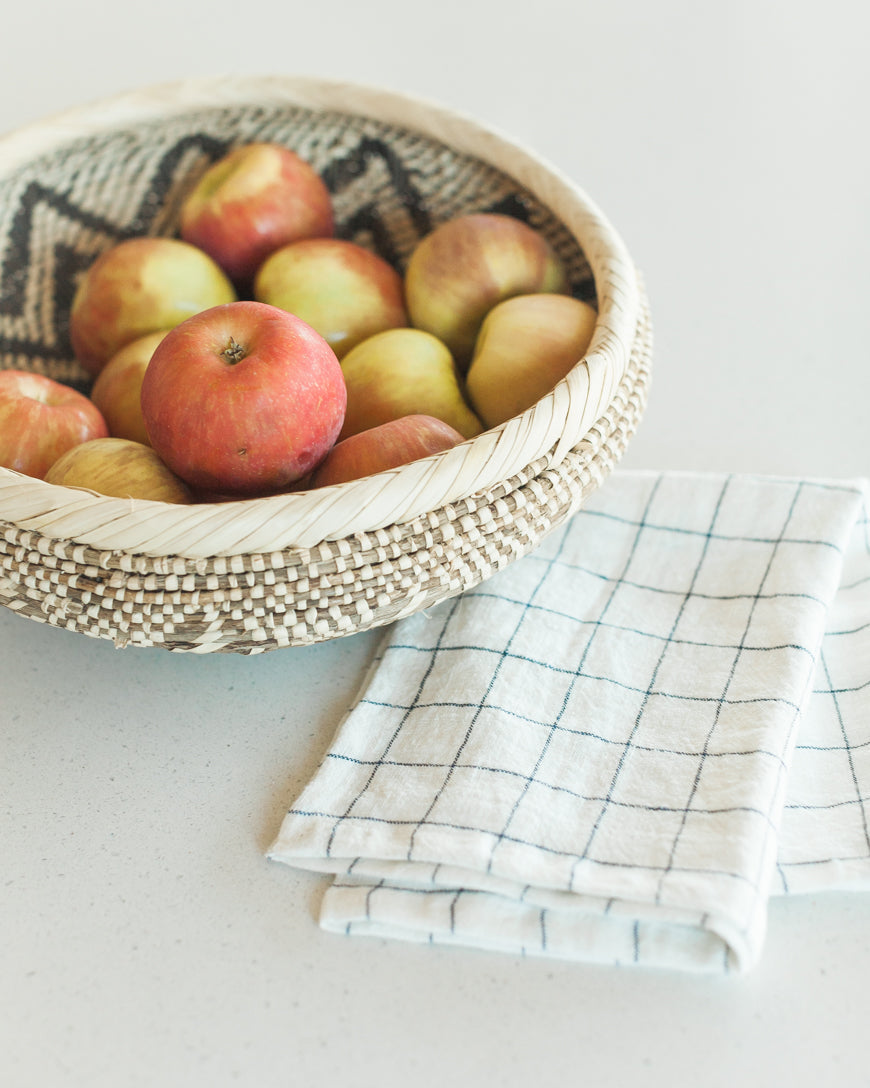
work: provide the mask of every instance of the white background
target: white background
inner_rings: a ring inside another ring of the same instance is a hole
[[[0,1082],[13,1088],[164,1086],[405,1085],[654,1085],[869,1085],[864,984],[870,970],[868,899],[835,895],[773,902],[763,963],[749,975],[722,981],[326,936],[315,925],[322,880],[263,861],[283,811],[321,755],[372,654],[374,634],[257,658],[187,657],[154,650],[127,650],[39,625],[0,613]],[[284,2],[192,0],[129,5],[107,0],[27,0],[4,11],[0,131],[137,86],[199,74],[311,74],[378,84],[450,105],[516,137],[572,176],[613,220],[647,281],[656,329],[655,373],[647,416],[624,461],[625,466],[847,476],[870,472],[865,406],[870,396],[870,201],[868,7],[859,0],[634,1],[490,0]]]

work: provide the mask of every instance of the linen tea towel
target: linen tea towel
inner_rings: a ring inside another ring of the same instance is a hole
[[[870,558],[864,482],[619,472],[536,551],[464,595],[397,623],[388,631],[362,690],[314,777],[290,809],[269,854],[273,859],[336,875],[323,900],[320,922],[326,929],[575,959],[711,970],[747,969],[762,953],[768,897],[777,892],[870,884],[870,850],[864,806],[870,784]]]

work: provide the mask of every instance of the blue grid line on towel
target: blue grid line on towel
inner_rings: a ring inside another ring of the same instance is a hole
[[[465,595],[397,626],[380,650],[377,671],[352,713],[362,723],[348,746],[339,738],[323,762],[357,769],[341,798],[303,796],[288,815],[332,825],[325,854],[355,872],[357,860],[346,855],[345,827],[396,831],[394,859],[443,866],[431,852],[430,833],[477,834],[482,846],[475,863],[482,874],[511,875],[497,866],[504,847],[569,861],[551,887],[586,894],[590,869],[644,872],[652,878],[656,903],[674,880],[706,876],[739,882],[761,897],[769,886],[768,861],[782,814],[796,806],[784,793],[801,710],[821,689],[811,683],[830,594],[782,581],[785,564],[810,567],[842,561],[841,541],[807,532],[807,508],[827,494],[856,495],[855,484],[776,480],[766,525],[741,524],[740,510],[728,501],[732,479],[723,477],[701,520],[657,505],[665,476],[649,474],[638,514],[591,505],[534,553]],[[727,842],[733,817],[757,822],[759,846],[751,858],[701,858],[688,830],[713,820]],[[843,733],[842,750],[851,764],[854,797],[842,803],[861,808],[869,854],[865,798],[854,754],[870,746],[870,738],[855,740]],[[761,774],[765,788],[749,800],[718,791],[720,782],[742,779],[741,763]],[[570,804],[576,821],[571,842],[561,838],[559,821],[540,822],[540,813]],[[416,894],[451,892],[451,930],[464,895],[480,897],[480,888],[407,887]],[[653,825],[652,854],[624,852],[632,835]],[[554,775],[572,766],[570,752],[598,773],[589,780]],[[734,733],[726,714],[759,720],[757,734]],[[601,546],[591,558],[583,534],[604,534],[618,555]],[[826,685],[833,703],[869,683]],[[385,877],[367,891],[366,914],[373,899],[396,889]],[[787,683],[766,687],[756,679],[772,669],[787,675]],[[645,795],[645,774],[667,788],[657,800]],[[560,639],[569,626],[574,632],[569,654],[563,654]],[[662,546],[667,550],[674,568],[657,567]],[[618,714],[603,726],[597,714],[615,706]],[[683,731],[670,735],[665,725],[678,715]],[[540,941],[546,947],[546,908],[541,908]],[[739,483],[765,488],[767,480],[742,477]],[[866,622],[841,628],[851,636],[870,626]],[[459,797],[483,799],[476,814]],[[460,674],[473,677],[466,687],[449,683]],[[492,624],[469,623],[470,608]],[[517,898],[536,889],[527,882]],[[488,810],[490,791],[499,801]],[[744,911],[756,909],[750,895]]]

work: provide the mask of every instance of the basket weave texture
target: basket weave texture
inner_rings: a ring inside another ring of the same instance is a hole
[[[104,248],[135,234],[174,234],[180,203],[203,170],[233,146],[261,138],[295,148],[322,173],[334,197],[338,234],[374,248],[401,270],[418,239],[440,221],[466,211],[501,211],[524,219],[547,237],[567,266],[573,293],[596,304],[600,316],[589,352],[551,394],[520,416],[445,453],[353,483],[273,498],[187,507],[113,498],[47,484],[0,468],[0,602],[23,616],[125,645],[161,646],[174,651],[249,653],[321,641],[387,623],[470,588],[529,551],[576,510],[618,460],[645,407],[651,355],[649,312],[635,268],[608,221],[580,190],[530,153],[476,123],[433,106],[374,89],[310,80],[266,79],[179,83],[127,96],[29,128],[3,140],[0,172],[0,366],[33,370],[86,390],[89,382],[69,346],[68,314],[77,278]]]

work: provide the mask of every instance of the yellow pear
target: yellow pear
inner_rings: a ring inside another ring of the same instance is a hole
[[[449,349],[436,337],[424,331],[411,328],[396,328],[377,333],[350,350],[341,361],[347,392],[347,411],[339,440],[367,429],[407,415],[429,415],[451,425],[465,438],[472,438],[484,429],[480,421],[465,401],[456,367]]]
[[[553,294],[531,294],[512,297],[498,304],[489,313],[482,324],[466,380],[467,395],[470,403],[487,428],[494,427],[529,408],[551,390],[583,357],[589,346],[597,318],[597,311],[585,302],[569,296]]]

